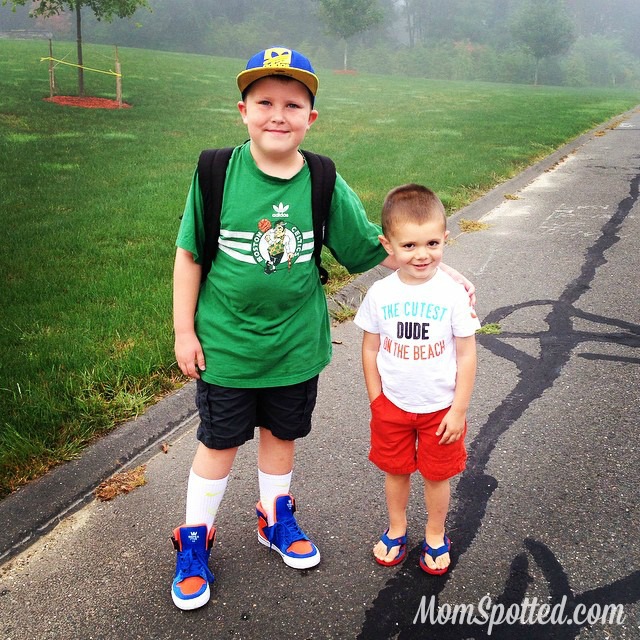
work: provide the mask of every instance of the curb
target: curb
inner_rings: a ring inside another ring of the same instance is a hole
[[[93,492],[99,484],[117,472],[151,455],[153,449],[160,446],[161,441],[188,427],[196,416],[194,396],[195,384],[189,383],[147,409],[144,414],[119,426],[113,431],[85,449],[80,457],[56,467],[44,476],[24,486],[0,501],[0,521],[4,524],[0,531],[0,564],[21,551],[53,528],[64,518],[88,503],[93,497]]]

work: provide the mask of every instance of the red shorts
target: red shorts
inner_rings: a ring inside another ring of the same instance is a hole
[[[450,408],[431,413],[423,414],[410,413],[399,408],[382,394],[371,403],[371,444],[369,459],[384,472],[396,475],[410,474],[417,470],[428,480],[439,481],[453,477],[465,469],[467,456],[464,440],[467,431],[466,424],[463,437],[453,443],[439,445],[441,437],[434,434]]]

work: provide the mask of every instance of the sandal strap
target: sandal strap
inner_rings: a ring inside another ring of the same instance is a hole
[[[381,535],[380,539],[385,545],[387,549],[387,555],[393,547],[406,545],[407,541],[407,536],[406,534],[395,539],[390,539],[387,534],[389,530],[388,529]]]
[[[445,554],[450,552],[451,544],[449,539],[445,534],[444,539],[444,544],[441,546],[435,549],[429,546],[425,539],[423,542],[423,552],[427,554],[434,560],[438,557]]]

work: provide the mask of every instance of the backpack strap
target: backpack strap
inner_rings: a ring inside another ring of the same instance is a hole
[[[201,152],[198,163],[198,179],[203,201],[203,216],[205,232],[201,282],[205,281],[217,252],[220,232],[220,222],[226,170],[234,147],[217,149],[208,149]],[[309,167],[312,193],[312,215],[314,239],[314,249],[313,253],[322,284],[328,282],[328,274],[321,264],[321,253],[335,185],[336,175],[335,165],[330,158],[307,151],[301,151]]]
[[[220,233],[220,221],[226,171],[234,146],[218,149],[208,149],[201,152],[198,163],[198,174],[199,186],[202,194],[204,211],[204,227],[205,231],[201,281],[204,282],[210,270],[218,248],[218,241]]]
[[[321,283],[325,285],[328,280],[328,273],[321,264],[321,255],[325,234],[325,230],[329,217],[336,178],[336,168],[332,160],[328,157],[307,151],[301,150],[309,167],[311,177],[313,229],[314,237],[314,257],[320,276]]]

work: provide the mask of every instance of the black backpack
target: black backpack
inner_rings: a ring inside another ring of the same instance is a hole
[[[198,178],[204,206],[205,242],[202,266],[202,282],[206,279],[217,251],[220,232],[220,222],[224,185],[228,163],[234,148],[229,147],[218,149],[208,149],[201,152],[198,163]],[[328,274],[321,264],[321,255],[325,229],[329,215],[336,177],[335,165],[329,157],[301,150],[310,170],[312,190],[312,212],[314,243],[313,253],[322,284],[328,282]]]

